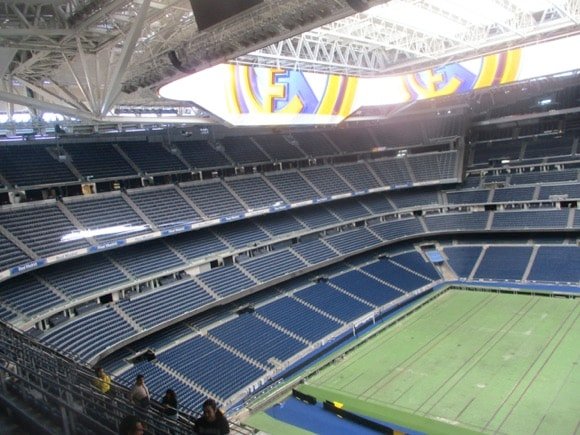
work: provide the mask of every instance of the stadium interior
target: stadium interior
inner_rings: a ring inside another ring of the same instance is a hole
[[[220,7],[208,0],[0,0],[0,403],[1,433],[114,434],[122,417],[135,411],[126,398],[137,374],[144,374],[154,403],[143,418],[150,434],[193,434],[193,423],[207,397],[216,400],[229,418],[232,433],[267,433],[247,419],[282,401],[305,380],[308,370],[366,333],[451,286],[576,299],[580,289],[580,68],[576,57],[580,42],[580,0],[301,0],[222,1]],[[158,403],[170,386],[179,397],[179,419],[166,419]],[[94,388],[94,368],[101,367],[113,378],[113,388],[106,395]],[[382,420],[379,433],[425,433]],[[326,432],[360,433],[351,426],[333,426]]]

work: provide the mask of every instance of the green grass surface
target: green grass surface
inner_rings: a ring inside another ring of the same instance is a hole
[[[439,434],[493,433],[504,434],[574,434],[580,432],[580,330],[579,326],[580,300],[576,299],[476,291],[449,290],[401,321],[386,329],[307,380],[299,389],[322,400],[342,401],[347,409],[428,433]]]
[[[299,435],[312,435],[312,432],[307,431],[292,425],[285,423],[270,416],[263,412],[260,412],[249,417],[244,423],[259,430],[269,434]]]

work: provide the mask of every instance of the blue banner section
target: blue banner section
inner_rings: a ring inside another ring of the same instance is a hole
[[[192,225],[183,225],[185,226],[180,226],[165,230],[162,230],[161,233],[162,236],[166,236],[183,232],[192,230]]]
[[[115,248],[120,247],[126,244],[126,240],[115,240],[117,241],[112,241],[89,247],[88,250],[89,253],[94,253]]]
[[[10,275],[13,276],[23,273],[36,268],[41,267],[46,264],[46,259],[38,259],[38,260],[26,263],[22,265],[14,267],[10,269]]]
[[[238,215],[233,215],[222,217],[218,220],[220,220],[220,223],[225,223],[234,221],[242,219],[245,217],[245,214],[236,214]]]

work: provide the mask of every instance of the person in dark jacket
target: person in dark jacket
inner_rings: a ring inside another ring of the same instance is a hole
[[[168,389],[165,394],[161,402],[163,408],[163,412],[165,416],[174,420],[178,419],[178,415],[177,406],[178,406],[177,397],[175,391],[171,389]]]
[[[195,421],[195,433],[201,435],[222,435],[229,434],[229,424],[222,411],[218,409],[216,402],[212,399],[207,399],[203,404],[202,408],[203,410],[203,415]]]

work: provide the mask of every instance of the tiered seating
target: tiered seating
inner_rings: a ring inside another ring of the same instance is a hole
[[[510,180],[510,184],[525,184],[548,183],[571,181],[577,181],[578,177],[578,170],[574,169],[568,169],[568,170],[541,172],[529,172],[511,175]]]
[[[455,172],[457,153],[456,151],[448,151],[434,154],[410,155],[406,157],[413,173],[416,182],[455,179],[457,176]]]
[[[177,235],[168,239],[167,240],[169,245],[189,260],[200,258],[222,251],[229,249],[229,247],[218,238],[215,234],[210,231],[201,230]]]
[[[260,282],[266,282],[270,280],[299,270],[307,265],[301,260],[289,249],[285,249],[273,253],[250,259],[241,263],[240,266],[247,271]]]
[[[491,202],[508,202],[529,201],[533,199],[535,188],[533,187],[512,187],[510,188],[501,188],[495,189]]]
[[[265,134],[267,135],[258,135],[253,137],[255,141],[259,143],[262,148],[270,157],[273,161],[294,160],[304,159],[305,155],[298,149],[294,145],[290,143],[281,135]]]
[[[266,177],[275,187],[290,203],[295,203],[320,197],[321,195],[315,191],[307,181],[301,176],[300,172],[294,171],[285,171],[266,174]]]
[[[425,221],[427,226],[431,232],[450,232],[470,230],[485,230],[490,214],[486,212],[470,212],[466,213],[449,213],[429,215],[425,216]]]
[[[174,390],[179,400],[179,406],[198,411],[201,407],[202,403],[207,399],[206,395],[192,388],[188,385],[161,368],[157,365],[146,362],[142,362],[137,364],[116,379],[128,388],[132,388],[134,384],[137,374],[143,374],[151,396],[155,400],[160,401],[169,387]]]
[[[300,231],[305,229],[303,225],[294,218],[291,214],[286,213],[282,213],[269,216],[269,215],[258,218],[256,222],[260,227],[264,229],[273,236],[291,233],[296,231]]]
[[[543,210],[533,211],[529,210],[519,211],[511,211],[495,212],[492,225],[492,229],[496,229],[519,228],[523,229],[530,228],[564,228],[566,227],[569,214],[569,210],[563,209],[561,210]]]
[[[377,146],[368,129],[364,128],[348,129],[341,129],[329,130],[326,134],[343,153],[347,153],[368,152]]]
[[[282,204],[285,201],[259,176],[253,176],[246,178],[231,178],[226,181],[228,185],[242,200],[251,209],[260,209]]]
[[[201,307],[202,306],[214,301],[214,299],[201,287],[191,280],[178,281],[175,285],[170,285],[165,288],[147,293],[142,296],[128,300],[123,300],[118,303],[119,307],[133,318],[143,328],[147,329]]]
[[[151,174],[177,172],[184,171],[188,169],[178,158],[167,150],[159,143],[146,143],[122,143],[119,146],[127,155],[144,173]]]
[[[59,209],[55,204],[44,205],[28,207],[20,207],[16,209],[0,211],[0,223],[9,231],[41,257],[47,257],[56,253],[68,251],[88,246],[88,244],[85,239],[73,240],[62,239],[67,235],[70,235],[79,231]]]
[[[0,304],[0,319],[6,322],[9,322],[17,318],[17,314],[13,311],[11,310],[7,307]]]
[[[257,361],[265,365],[269,364],[272,365],[272,360],[285,361],[305,348],[305,344],[286,334],[276,329],[254,316],[249,314],[243,314],[236,318],[209,331],[210,335],[215,337],[239,351]]]
[[[338,150],[333,145],[322,133],[314,132],[306,132],[302,133],[292,133],[293,137],[298,141],[301,149],[305,152],[307,156],[316,157],[326,156],[338,154]]]
[[[141,234],[152,230],[118,193],[113,196],[103,196],[84,198],[77,200],[66,201],[66,206],[75,216],[84,227],[89,230],[101,230],[105,234],[92,236],[98,241],[121,238],[130,235]]]
[[[484,256],[477,269],[474,275],[475,278],[484,279],[498,279],[521,280],[528,264],[532,251],[532,247],[517,247],[495,246],[490,246],[485,251]]]
[[[8,281],[3,283],[0,292],[0,302],[13,309],[30,317],[40,313],[65,302],[65,301],[32,275],[28,274],[14,278]]]
[[[580,183],[574,183],[576,184],[550,185],[541,186],[539,195],[538,199],[543,200],[549,199],[553,195],[561,196],[564,195],[569,199],[580,199]]]
[[[158,355],[158,360],[171,368],[188,380],[206,389],[219,398],[227,398],[243,388],[265,373],[263,370],[251,364],[203,336],[196,336]]]
[[[220,181],[207,183],[183,184],[179,187],[187,194],[206,216],[213,218],[238,214],[246,211],[244,207],[228,190]]]
[[[221,140],[224,146],[225,152],[231,159],[236,164],[263,163],[269,162],[270,160],[256,145],[249,137],[239,136],[235,137],[226,137]]]
[[[29,261],[30,257],[23,252],[15,245],[11,241],[5,237],[0,232],[0,270],[4,270],[16,265],[23,264]]]
[[[293,252],[294,251],[303,258],[310,264],[316,264],[335,257],[339,255],[335,252],[320,240],[314,240],[309,242],[302,242],[292,247]]]
[[[302,222],[310,228],[319,228],[332,225],[340,222],[338,218],[331,214],[327,209],[319,207],[305,207],[297,210],[293,212],[294,216],[301,222]]]
[[[424,230],[419,220],[415,218],[405,218],[407,219],[392,220],[372,225],[368,227],[383,240],[393,240],[416,234],[422,234]]]
[[[137,176],[136,172],[111,144],[68,144],[63,147],[70,155],[74,166],[85,177],[91,177],[95,180],[102,179],[116,179]]]
[[[453,192],[449,191],[446,193],[447,199],[448,204],[483,204],[487,203],[487,199],[489,195],[489,190],[485,189],[485,190],[456,191]]]
[[[383,192],[378,194],[358,197],[357,200],[364,206],[370,210],[374,214],[383,214],[391,212],[395,210]]]
[[[234,265],[230,266],[219,267],[199,274],[196,278],[202,282],[213,291],[222,297],[224,297],[243,291],[257,284],[246,275],[236,266]]]
[[[470,275],[482,251],[482,246],[449,246],[444,248],[444,251],[448,259],[448,264],[460,278],[468,278]]]
[[[348,322],[353,320],[363,315],[368,312],[373,308],[370,304],[366,304],[343,293],[337,290],[326,283],[319,283],[308,287],[295,293],[294,296],[343,321]]]
[[[351,192],[352,190],[334,171],[332,167],[324,166],[326,167],[319,167],[306,169],[302,171],[302,175],[306,178],[325,196],[331,196],[337,194]]]
[[[437,280],[441,278],[438,272],[430,262],[426,262],[423,258],[419,253],[415,251],[411,251],[397,255],[391,257],[391,261],[396,263],[411,270],[432,280]]]
[[[475,188],[479,188],[481,183],[481,177],[479,174],[471,175],[468,174],[464,179],[461,185],[463,189]]]
[[[113,265],[109,259],[102,255],[98,254],[71,260],[65,263],[60,263],[48,268],[42,269],[38,272],[39,276],[72,299],[84,296],[97,291],[109,288],[127,281],[127,277],[117,268]]]
[[[153,222],[160,229],[197,222],[202,220],[198,214],[176,190],[174,186],[170,186],[161,188],[137,189],[128,191],[129,196],[139,207]]]
[[[45,147],[22,145],[11,145],[7,146],[0,146],[0,172],[9,182],[15,186],[29,186],[45,184],[60,184],[77,180],[64,163],[58,161],[51,156]]]
[[[494,143],[476,144],[474,148],[474,160],[473,162],[475,165],[480,164],[487,165],[491,159],[497,160],[498,159],[508,159],[512,161],[519,160],[522,146],[521,142],[519,141],[504,141],[500,143]]]
[[[540,246],[536,254],[534,261],[527,279],[533,281],[563,282],[578,285],[580,282],[580,256],[580,249],[575,246]]]
[[[570,155],[572,151],[572,146],[574,138],[570,136],[566,137],[560,138],[539,138],[534,142],[527,141],[524,156],[525,159],[538,158],[543,158],[549,156],[563,156]]]
[[[420,205],[435,205],[439,204],[439,200],[438,191],[433,189],[426,188],[418,190],[414,189],[389,192],[388,196],[398,209],[411,208],[415,208]]]
[[[365,227],[353,230],[326,237],[325,240],[336,249],[343,254],[351,253],[376,245],[382,241]]]
[[[370,215],[369,211],[364,207],[356,200],[349,199],[337,202],[332,202],[327,205],[327,209],[329,210],[337,216],[342,220],[347,221],[369,217]]]
[[[433,282],[429,279],[426,279],[412,272],[406,270],[389,260],[381,260],[362,267],[363,271],[376,277],[381,280],[389,283],[398,288],[408,292],[424,286]]]
[[[399,186],[406,185],[412,182],[412,179],[405,164],[405,159],[399,158],[397,159],[388,159],[372,161],[369,161],[369,164],[373,170],[381,180],[384,185],[389,186]]]
[[[224,155],[212,147],[208,142],[200,140],[196,140],[194,141],[178,143],[176,145],[179,149],[183,158],[189,163],[192,168],[199,169],[227,167],[231,166],[231,164]]]
[[[110,251],[109,255],[125,269],[135,277],[140,277],[171,270],[177,267],[185,264],[180,258],[165,245],[155,241],[147,243],[141,243],[123,248]]]
[[[360,191],[382,186],[379,182],[372,174],[364,162],[360,162],[358,163],[354,163],[335,166],[335,170],[346,179],[353,188]]]
[[[303,304],[288,297],[284,297],[257,309],[256,312],[259,316],[264,317],[285,329],[311,342],[315,342],[321,339],[340,327],[341,324],[309,308]]]
[[[269,240],[270,237],[252,221],[243,220],[245,221],[234,222],[226,225],[217,226],[214,232],[232,246],[238,248],[255,245],[257,242]]]
[[[62,324],[62,326],[48,330],[39,340],[65,354],[69,354],[82,361],[87,361],[114,344],[130,336],[136,331],[118,314],[111,308],[105,308]]]
[[[357,270],[355,270],[330,278],[329,283],[340,288],[357,297],[360,298],[377,307],[384,305],[404,295],[404,293]]]
[[[160,331],[154,334],[146,336],[130,344],[130,348],[137,352],[144,349],[152,349],[156,350],[171,345],[176,341],[189,335],[194,335],[194,330],[185,322],[173,324],[164,328]]]

